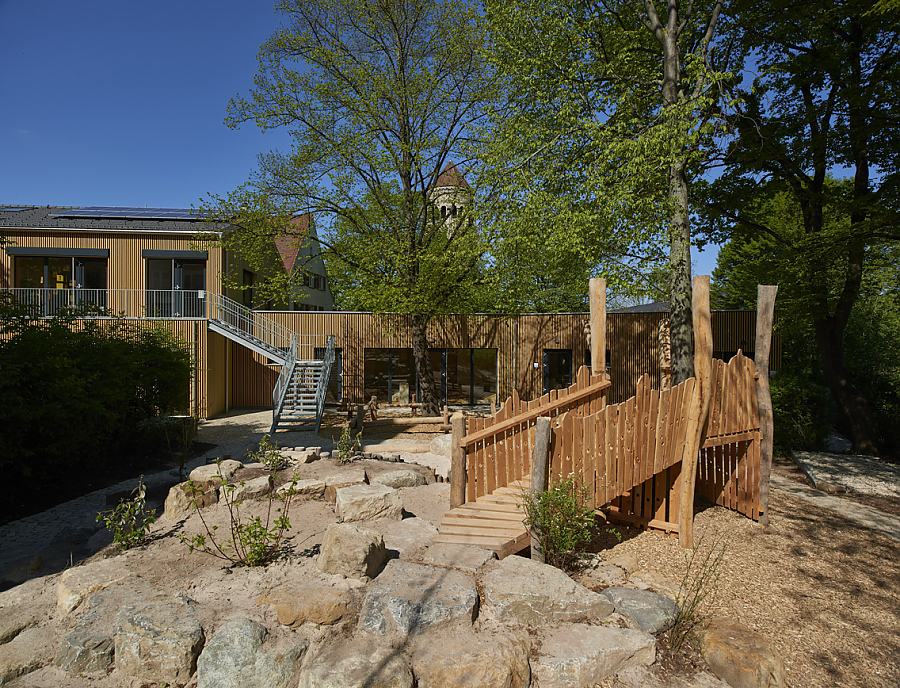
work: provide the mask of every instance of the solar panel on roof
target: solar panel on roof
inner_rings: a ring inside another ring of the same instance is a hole
[[[80,217],[103,218],[136,219],[198,219],[197,215],[193,215],[190,209],[168,208],[115,207],[99,206],[69,209],[52,214],[51,217]]]

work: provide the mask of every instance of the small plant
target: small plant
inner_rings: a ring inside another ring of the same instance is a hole
[[[337,451],[339,462],[344,464],[349,463],[354,453],[360,451],[360,440],[359,435],[354,434],[349,426],[344,428],[343,432],[337,444]]]
[[[682,647],[689,636],[703,620],[705,611],[715,592],[726,547],[724,543],[716,541],[703,553],[703,540],[699,539],[696,547],[688,555],[687,568],[682,581],[681,590],[676,600],[678,609],[673,626],[667,632],[670,650],[675,653]]]
[[[552,485],[544,492],[529,492],[529,497],[520,505],[525,511],[525,524],[529,531],[535,534],[543,552],[547,563],[565,570],[571,569],[580,558],[585,546],[590,542],[592,529],[594,525],[594,510],[588,504],[590,492],[589,488],[577,482],[573,475]]]
[[[236,488],[244,483],[235,484],[224,479],[219,465],[219,478],[222,482],[220,490],[220,500],[225,502],[229,516],[229,533],[223,537],[219,537],[217,526],[208,524],[199,505],[199,498],[203,493],[201,486],[188,480],[186,489],[206,531],[189,538],[183,534],[178,537],[192,552],[196,550],[227,561],[238,566],[263,566],[271,562],[278,553],[284,534],[291,526],[288,514],[297,478],[293,478],[290,488],[280,493],[270,492],[264,521],[260,516],[243,517],[240,508],[243,502],[234,498]],[[273,481],[276,469],[270,465],[271,475],[269,481]],[[280,502],[281,506],[275,508],[274,502]]]
[[[258,451],[254,452],[249,452],[249,457],[254,460],[265,465],[271,471],[278,471],[288,466],[289,462],[287,458],[280,452],[280,448],[277,444],[271,443],[269,435],[264,435],[260,441]]]
[[[146,487],[140,477],[138,486],[132,491],[133,498],[121,500],[115,508],[107,512],[97,513],[96,522],[101,523],[113,534],[113,540],[121,552],[142,543],[147,534],[150,527],[156,520],[153,511],[146,509]]]

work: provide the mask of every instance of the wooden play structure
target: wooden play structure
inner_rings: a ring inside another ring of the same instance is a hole
[[[653,389],[649,375],[641,377],[635,396],[620,404],[606,404],[605,342],[591,340],[592,368],[603,372],[594,375],[585,367],[579,370],[575,384],[527,403],[514,394],[489,418],[452,418],[454,432],[451,474],[451,509],[442,521],[436,542],[480,545],[495,551],[501,558],[530,546],[521,504],[536,475],[550,483],[574,474],[590,491],[591,506],[604,512],[610,520],[678,533],[683,546],[691,548],[694,494],[759,521],[766,513],[768,472],[772,449],[761,462],[764,435],[771,432],[767,379],[763,393],[755,363],[740,352],[727,363],[712,359],[709,320],[709,277],[694,278],[695,376],[670,389]],[[605,280],[591,280],[591,332],[605,332]],[[757,360],[767,361],[775,292],[758,319]],[[550,446],[536,448],[535,424],[540,417],[550,418]],[[545,466],[534,466],[533,457],[546,462]]]

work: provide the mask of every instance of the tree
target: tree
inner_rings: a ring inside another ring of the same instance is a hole
[[[438,221],[432,192],[451,158],[465,165],[467,139],[483,119],[497,93],[497,83],[484,59],[484,25],[476,7],[456,0],[284,0],[277,5],[286,23],[260,48],[258,73],[249,97],[232,99],[226,123],[234,128],[251,121],[261,128],[288,127],[294,139],[291,151],[260,154],[257,169],[247,186],[212,204],[245,231],[274,235],[292,214],[311,212],[321,225],[320,241],[332,266],[339,263],[355,273],[358,303],[374,310],[411,314],[413,351],[425,412],[438,412],[436,389],[428,358],[426,329],[432,316],[450,309],[468,270],[474,270],[481,250],[477,226],[460,216],[456,232]]]
[[[897,241],[897,157],[900,147],[897,85],[900,75],[900,44],[896,20],[867,14],[872,4],[863,1],[790,3],[774,0],[762,2],[739,1],[744,49],[755,52],[760,75],[744,94],[745,110],[738,122],[738,137],[729,152],[729,170],[712,187],[718,195],[708,206],[717,213],[721,239],[735,224],[770,236],[792,254],[803,303],[811,317],[825,379],[860,452],[877,453],[877,434],[870,403],[854,382],[844,358],[844,336],[863,283],[868,263]],[[765,182],[779,182],[799,211],[801,233],[793,235],[753,215],[751,200]],[[842,167],[851,171],[852,184],[834,185],[828,174]]]
[[[613,0],[586,3],[573,0],[504,2],[488,0],[487,8],[497,60],[513,94],[510,109],[499,114],[492,146],[483,163],[508,181],[498,219],[512,206],[523,216],[548,228],[553,244],[574,245],[593,271],[605,273],[613,287],[625,293],[634,290],[634,275],[668,261],[674,379],[676,383],[692,375],[690,227],[689,179],[708,156],[716,134],[731,53],[726,46],[716,52],[714,40],[723,20],[721,0],[714,0],[702,9],[695,3]]]

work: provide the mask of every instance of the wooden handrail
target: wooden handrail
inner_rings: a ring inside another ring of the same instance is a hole
[[[471,445],[529,421],[557,408],[568,405],[575,401],[612,386],[609,379],[594,384],[541,407],[536,408],[465,437],[460,442],[461,447],[466,448]]]

